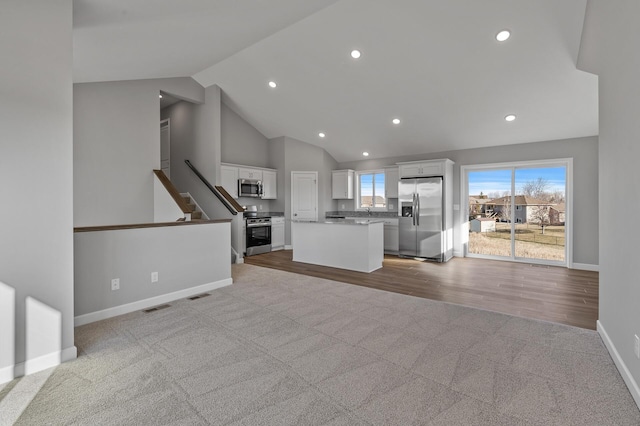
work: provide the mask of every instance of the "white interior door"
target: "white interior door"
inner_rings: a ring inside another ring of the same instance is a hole
[[[170,180],[170,124],[169,119],[160,121],[161,141],[161,169]]]
[[[318,217],[317,207],[318,201],[318,189],[317,184],[318,172],[297,172],[293,171],[291,177],[292,187],[291,203],[292,207],[291,220],[317,221]]]

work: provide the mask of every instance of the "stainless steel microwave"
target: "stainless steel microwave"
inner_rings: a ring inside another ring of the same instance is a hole
[[[238,179],[238,196],[241,197],[256,197],[254,198],[262,197],[263,193],[263,188],[262,181],[258,180],[248,179]]]

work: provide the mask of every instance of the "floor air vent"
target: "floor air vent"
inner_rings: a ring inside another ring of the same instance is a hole
[[[188,300],[196,300],[205,297],[210,296],[210,293],[205,293],[203,294],[202,294],[194,296],[188,298]]]
[[[163,309],[168,308],[172,305],[166,304],[163,305],[161,305],[144,310],[143,311],[144,313],[148,313]]]

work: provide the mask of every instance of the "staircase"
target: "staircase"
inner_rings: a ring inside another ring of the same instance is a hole
[[[210,219],[204,213],[200,207],[190,195],[189,193],[183,193],[179,195],[181,195],[184,201],[187,205],[190,212],[191,221],[200,221]]]

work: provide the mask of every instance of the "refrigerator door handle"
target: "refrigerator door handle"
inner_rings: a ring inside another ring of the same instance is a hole
[[[416,194],[416,200],[417,212],[415,216],[416,216],[416,225],[418,226],[420,225],[419,221],[420,223],[419,217],[420,219],[420,199],[419,194]]]
[[[412,225],[415,226],[416,226],[416,195],[414,192],[412,195]]]

